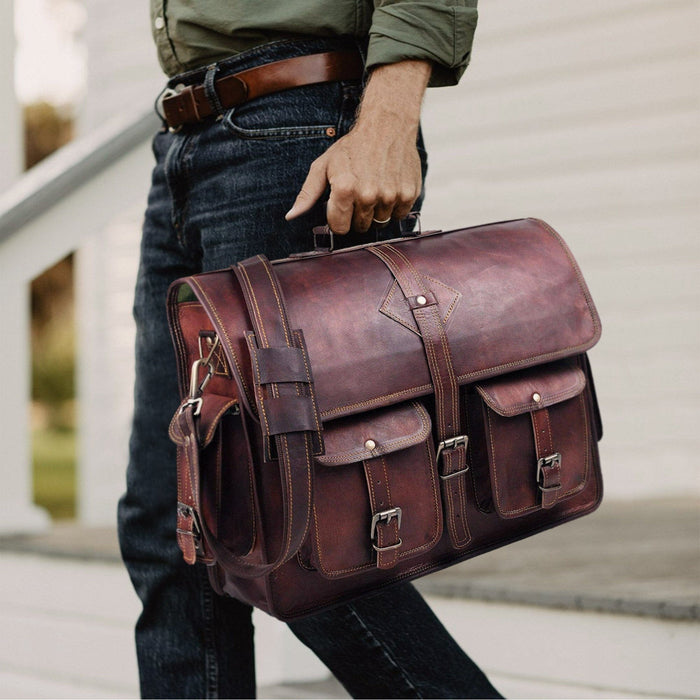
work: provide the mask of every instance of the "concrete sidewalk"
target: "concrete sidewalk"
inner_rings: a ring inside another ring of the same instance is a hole
[[[460,643],[489,673],[497,687],[509,697],[697,697],[700,693],[700,624],[700,506],[695,500],[607,503],[593,515],[422,579],[418,584],[441,619]],[[135,697],[137,690],[132,628],[139,606],[119,559],[113,530],[86,530],[64,523],[45,536],[4,539],[0,543],[0,605],[5,633],[0,658],[0,697]],[[258,669],[261,697],[345,697],[344,693],[314,656],[295,640],[284,625],[262,614],[256,614],[256,639],[260,655]]]

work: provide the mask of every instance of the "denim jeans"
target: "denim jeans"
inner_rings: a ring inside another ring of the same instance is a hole
[[[167,437],[168,422],[179,403],[175,360],[165,316],[166,289],[176,277],[224,267],[262,251],[272,259],[312,247],[311,226],[325,223],[323,204],[292,223],[283,220],[313,161],[351,127],[362,85],[355,82],[308,86],[266,96],[174,134],[164,130],[155,135],[153,146],[156,161],[144,224],[134,310],[137,325],[135,405],[126,491],[119,504],[119,530],[122,555],[144,608],[135,628],[142,696],[147,697],[255,697],[255,680],[252,613],[249,605],[213,594],[203,565],[185,565],[175,539],[176,501],[175,449]],[[412,586],[403,583],[386,591],[290,624],[292,631],[320,657],[353,697],[500,697],[474,663],[460,649]],[[246,52],[219,64],[219,76],[278,59],[336,48],[338,40],[283,41]],[[202,71],[180,76],[176,82],[201,81]],[[350,235],[343,243],[359,242]]]

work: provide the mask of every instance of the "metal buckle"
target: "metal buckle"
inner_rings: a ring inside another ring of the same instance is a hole
[[[399,225],[400,235],[403,237],[418,237],[422,235],[421,216],[420,211],[412,211],[404,219],[399,221]],[[408,228],[415,223],[415,226],[412,230]]]
[[[562,459],[561,454],[557,452],[539,459],[537,463],[536,481],[540,490],[543,492],[547,492],[557,490],[561,488],[561,484],[546,487],[542,485],[543,469],[549,467],[561,467]]]
[[[184,412],[187,408],[191,406],[195,406],[194,412],[193,416],[199,416],[201,412],[203,401],[201,397],[196,398],[189,398],[181,404],[180,413]]]
[[[159,117],[165,121],[163,105],[164,100],[179,95],[184,90],[186,86],[180,83],[175,86],[175,88],[167,87],[160,93],[156,100],[156,111]],[[183,125],[176,127],[168,127],[168,131],[171,133],[177,133],[182,130]]]
[[[399,530],[401,526],[402,516],[402,510],[399,506],[394,508],[373,514],[370,531],[370,538],[373,543],[375,541],[376,529],[379,522],[384,522],[388,525],[393,518],[397,517],[397,525]],[[390,549],[400,546],[401,542],[397,545],[393,545],[390,547],[380,549]]]
[[[374,550],[378,552],[382,552],[400,548],[403,545],[401,537],[396,544],[382,547],[377,546],[373,541],[372,545]]]
[[[334,241],[334,233],[327,224],[323,226],[314,227],[312,230],[314,245],[314,251],[323,252],[333,252],[335,248]],[[327,236],[329,241],[328,246],[321,246],[318,239],[322,236]]]
[[[444,449],[452,449],[461,445],[468,446],[468,435],[460,435],[458,436],[441,441],[438,445],[436,453],[436,464],[439,460],[441,454]],[[448,476],[454,476],[468,470],[468,466],[465,470],[460,471]]]
[[[192,519],[192,530],[188,531],[180,529],[176,530],[181,534],[192,536],[195,543],[195,548],[199,550],[202,537],[202,531],[196,511],[190,506],[178,501],[177,508],[177,513],[183,517]]]

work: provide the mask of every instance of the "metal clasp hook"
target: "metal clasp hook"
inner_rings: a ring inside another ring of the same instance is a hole
[[[202,403],[201,394],[211,379],[215,372],[213,362],[214,354],[220,343],[218,335],[216,335],[208,355],[204,358],[201,357],[194,361],[191,368],[190,379],[190,387],[188,399],[182,405],[181,410],[183,410],[188,406],[192,405],[196,406],[194,415],[200,415]],[[207,373],[200,382],[200,368],[207,368]]]

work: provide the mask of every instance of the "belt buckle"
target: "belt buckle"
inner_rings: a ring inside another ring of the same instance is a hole
[[[167,123],[163,107],[164,100],[179,95],[186,87],[183,83],[179,83],[173,88],[168,86],[160,93],[156,101],[156,110],[159,116]],[[168,126],[169,133],[177,133],[182,129],[182,125],[175,127]]]

